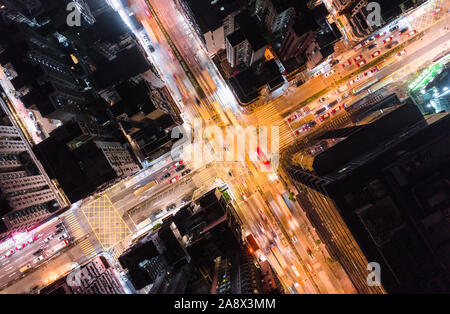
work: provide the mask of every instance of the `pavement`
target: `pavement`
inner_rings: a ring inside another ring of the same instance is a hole
[[[206,159],[184,161],[191,173],[171,185],[167,180],[136,196],[136,191],[169,172],[172,178],[177,175],[171,167],[175,160],[168,156],[159,163],[110,189],[102,195],[86,200],[69,211],[63,218],[77,243],[65,253],[51,261],[47,267],[53,271],[63,269],[68,261],[82,261],[104,250],[114,250],[116,258],[129,242],[131,235],[159,222],[151,217],[174,202],[179,209],[182,198],[224,183],[228,184],[235,208],[243,222],[243,232],[253,234],[259,246],[258,258],[267,259],[277,272],[286,290],[302,293],[357,293],[338,261],[328,264],[329,253],[323,244],[317,244],[318,237],[303,211],[296,202],[290,202],[287,197],[296,188],[280,178],[281,173],[277,167],[264,165],[261,159],[249,159],[257,152],[248,152],[244,161],[228,162],[211,162]],[[303,139],[293,135],[293,129],[284,118],[291,112],[298,109],[298,105],[325,87],[335,87],[335,81],[355,71],[354,61],[350,67],[341,68],[340,64],[360,54],[367,60],[374,50],[347,51],[343,56],[334,56],[340,60],[335,73],[327,77],[319,76],[310,80],[298,88],[287,86],[274,97],[270,96],[255,109],[249,112],[241,108],[206,52],[202,44],[172,1],[160,0],[134,0],[133,5],[153,44],[155,51],[148,54],[157,66],[165,83],[178,102],[187,126],[194,125],[197,119],[201,119],[206,127],[219,124],[216,116],[230,111],[241,126],[263,125],[279,127],[280,149],[283,149]],[[421,65],[419,56],[438,49],[444,45],[449,35],[441,28],[449,19],[437,19],[433,17],[430,23],[420,24],[426,30],[422,39],[406,47],[407,54],[394,60],[390,66],[384,68],[376,74],[380,81],[386,80],[406,69],[408,73]],[[27,276],[27,282],[37,281],[43,284],[48,283],[49,273],[39,269]],[[208,95],[197,104],[195,89],[188,73],[192,74]],[[408,21],[401,21],[415,27],[415,21],[437,5],[431,0],[421,14],[415,13]],[[27,285],[21,280],[2,292],[24,289]],[[159,21],[145,16],[144,11],[146,6],[152,7]],[[106,214],[111,218],[99,225],[94,223],[95,219]],[[189,67],[187,72],[175,56],[177,51]],[[106,234],[116,232],[113,227],[120,224],[119,232],[105,241]],[[307,105],[313,110],[322,105],[315,102]],[[401,43],[403,37],[397,34],[395,38]],[[383,37],[377,40],[377,47],[381,45]],[[330,96],[335,97],[336,93],[332,89]],[[98,202],[99,206],[89,206]]]

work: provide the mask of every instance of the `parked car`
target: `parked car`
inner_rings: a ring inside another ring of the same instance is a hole
[[[383,40],[383,44],[386,44],[392,41],[393,39],[392,35],[391,37],[390,35],[389,37]]]
[[[186,168],[185,165],[182,165],[175,169],[176,172],[179,172],[185,169]]]
[[[334,74],[335,72],[336,71],[332,70],[328,72],[323,76],[328,77]]]
[[[188,169],[182,172],[182,176],[189,175],[187,174],[191,173],[191,169]]]
[[[413,30],[407,34],[408,39],[410,37],[411,37],[417,33],[417,31],[415,30]]]
[[[169,178],[171,175],[170,173],[166,173],[161,179],[162,180]]]
[[[34,265],[35,264],[44,259],[44,255],[41,255],[39,256],[34,259],[33,260]]]
[[[41,255],[44,251],[45,250],[41,248],[41,249],[38,250],[33,253],[33,255],[37,256]]]
[[[369,50],[374,48],[375,46],[376,48],[376,43],[373,43],[367,47],[368,50],[369,48]]]
[[[381,50],[378,50],[373,53],[372,52],[372,56],[371,54],[372,58],[375,58],[381,54]]]
[[[170,184],[172,184],[179,180],[179,176],[177,176],[175,177],[170,180]]]
[[[328,113],[326,113],[319,118],[322,122],[329,119],[330,117],[330,113],[326,112]]]
[[[357,67],[359,67],[365,64],[366,64],[366,60],[365,59],[357,63]]]
[[[59,229],[55,232],[55,235],[57,235],[65,231],[63,230],[65,229],[61,228]]]
[[[401,35],[402,34],[406,32],[406,31],[410,28],[406,27],[400,30]]]
[[[298,87],[304,84],[306,82],[303,80],[299,80],[296,82],[296,86]]]
[[[192,197],[191,199],[191,196],[186,196],[188,197],[185,197],[181,200],[181,204],[185,204],[191,201]]]
[[[398,42],[396,41],[392,41],[394,42],[389,43],[386,48],[387,49],[391,49],[393,46],[398,44]]]
[[[316,111],[314,115],[317,116],[319,116],[327,110],[327,108],[325,107],[324,107],[320,108],[320,109]]]
[[[399,27],[400,26],[396,25],[392,27],[391,27],[389,31],[392,32],[393,32],[399,29]]]
[[[61,222],[59,223],[54,227],[58,229],[59,228],[63,227],[65,225],[63,224],[65,223]]]
[[[182,163],[183,165],[183,161],[179,161],[173,164],[174,169],[175,168],[179,167]]]
[[[402,50],[396,54],[398,57],[399,57],[405,54],[406,53],[406,49],[404,49]]]
[[[363,58],[363,57],[361,54],[357,56],[353,59],[355,62]]]
[[[325,96],[319,99],[320,104],[321,103],[325,102],[329,97],[330,96]]]
[[[59,241],[61,241],[65,239],[66,238],[68,238],[68,235],[66,234],[64,234],[59,237],[58,238]]]
[[[171,211],[175,209],[177,207],[176,204],[170,204],[166,209],[167,211]]]

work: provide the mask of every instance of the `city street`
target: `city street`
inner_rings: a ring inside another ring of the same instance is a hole
[[[357,101],[363,96],[355,90],[373,81],[372,93],[378,91],[384,95],[398,87],[393,84],[413,73],[440,52],[448,49],[450,33],[443,28],[449,25],[448,8],[444,8],[440,14],[431,16],[436,7],[447,5],[441,0],[430,1],[372,34],[381,34],[361,48],[355,48],[330,58],[340,62],[331,68],[328,61],[305,74],[310,78],[297,88],[296,79],[271,95],[262,96],[250,110],[241,107],[182,13],[173,0],[132,0],[133,7],[153,47],[143,46],[181,110],[185,128],[189,129],[200,120],[204,129],[217,126],[222,130],[230,124],[245,127],[256,126],[278,127],[279,152],[275,152],[265,147],[256,151],[246,151],[245,160],[231,161],[211,161],[214,148],[198,160],[181,155],[178,159],[168,154],[150,167],[115,185],[104,192],[74,204],[71,209],[29,236],[37,236],[37,240],[11,255],[0,259],[0,287],[17,280],[1,293],[25,292],[35,285],[43,286],[69,271],[72,263],[83,263],[102,251],[110,250],[116,259],[132,240],[178,210],[187,198],[194,199],[213,188],[227,184],[232,198],[232,202],[243,224],[243,233],[253,235],[260,249],[254,254],[261,260],[268,260],[277,273],[287,293],[358,293],[338,261],[333,261],[299,204],[290,198],[291,193],[295,194],[295,186],[281,178],[282,173],[269,157],[303,141],[308,131],[299,135],[294,132],[304,125],[305,117],[328,105],[332,108]],[[64,223],[73,243],[64,253],[50,260],[44,259],[33,263],[37,249],[57,246],[59,234],[47,242],[43,241],[56,231],[55,226],[60,220]],[[33,143],[41,140],[25,108],[10,91],[9,80],[0,75],[0,82],[14,105]],[[405,53],[384,58],[384,54],[405,43]],[[204,144],[217,149],[216,140],[209,135],[202,138]],[[291,123],[287,118],[304,107],[308,107],[308,113],[303,113]],[[376,65],[356,75],[357,68],[378,59]],[[24,280],[20,269],[29,264],[34,270]],[[318,126],[325,125],[318,114],[312,117]],[[305,105],[305,101],[323,90],[328,91],[319,96]],[[331,115],[326,124],[337,120],[337,115]],[[345,77],[349,78],[343,83],[335,83]],[[110,220],[98,221],[106,215]],[[175,170],[182,165],[186,168],[180,171]],[[393,25],[399,26],[396,30],[390,31]],[[407,41],[416,35],[416,40]],[[225,143],[220,149],[229,147]]]

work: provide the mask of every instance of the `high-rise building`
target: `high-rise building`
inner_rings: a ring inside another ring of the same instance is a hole
[[[112,267],[104,256],[100,256],[94,258],[86,264],[75,270],[68,275],[61,278],[40,290],[40,294],[125,294],[125,291],[116,273],[116,270]]]
[[[47,176],[47,174],[42,172],[38,166],[37,161],[30,147],[21,131],[9,118],[3,110],[7,106],[1,98],[2,107],[0,117],[0,190],[2,201],[0,234],[2,237],[17,231],[22,231],[31,229],[52,215],[64,205],[52,187],[50,180]]]
[[[0,40],[0,44],[3,48],[0,54],[0,64],[12,70],[14,74],[9,79],[12,86],[19,96],[26,107],[36,109],[46,118],[66,121],[82,113],[84,109],[83,105],[90,100],[89,95],[83,92],[81,87],[76,80],[76,75],[72,69],[73,63],[68,59],[56,40],[48,36],[41,36],[38,32],[23,25],[7,25],[0,22],[0,28],[4,35]]]
[[[448,161],[450,156],[449,116],[446,112],[423,117],[417,107],[409,102],[399,105],[375,106],[353,118],[354,123],[338,129],[332,129],[310,141],[311,145],[292,155],[288,171],[299,191],[297,198],[320,237],[330,250],[332,257],[342,265],[360,293],[439,292],[448,292],[450,288],[449,272],[450,258],[450,236],[448,203],[449,175]],[[378,263],[382,285],[368,284],[368,263]]]
[[[218,0],[214,1],[204,0],[178,0],[178,4],[187,18],[187,19],[205,46],[209,54],[213,55],[226,48],[226,37],[236,30],[234,17],[244,8],[244,1],[240,0]]]
[[[228,35],[226,38],[226,43],[227,59],[233,69],[240,65],[247,67],[252,65],[259,61],[264,59],[264,54],[268,45],[266,41],[258,31],[258,26],[253,20],[248,11],[244,10],[235,17],[236,30]]]
[[[111,126],[101,126],[94,122],[79,122],[71,121],[54,130],[47,139],[32,148],[52,179],[56,179],[59,185],[71,202],[75,202],[93,193],[99,188],[118,178],[123,178],[136,172],[140,169],[132,157],[128,149],[123,146],[116,135],[118,131]]]

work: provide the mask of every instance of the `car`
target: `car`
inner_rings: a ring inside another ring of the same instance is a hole
[[[356,77],[348,83],[350,84],[351,85],[352,85],[360,81],[362,79],[360,78],[362,77],[358,76]]]
[[[333,66],[337,65],[340,61],[337,59],[336,59],[331,62],[331,66]]]
[[[262,224],[258,222],[257,224],[258,230],[260,233],[265,233],[265,229],[263,228]]]
[[[365,42],[362,42],[360,43],[353,48],[356,50],[357,50],[361,48],[365,45]]]
[[[36,118],[33,112],[29,111],[31,112],[28,112],[29,117],[31,121],[35,122],[36,120]]]
[[[350,95],[349,91],[348,93],[347,91],[346,93],[342,95],[342,99],[345,99],[349,97]]]
[[[376,36],[376,38],[378,38],[382,37],[386,35],[386,32],[381,32],[383,33],[378,33]]]
[[[386,44],[393,40],[393,38],[394,37],[390,36],[389,37],[383,40],[383,44]]]
[[[408,39],[409,38],[416,34],[417,32],[415,29],[413,30],[407,34]]]
[[[323,76],[328,77],[334,74],[335,72],[336,71],[332,70],[328,72]]]
[[[299,117],[300,116],[296,113],[293,114],[287,118],[287,120],[289,123],[294,121],[298,119]]]
[[[42,255],[40,254],[44,252],[44,248],[43,250],[42,248],[38,250],[33,253],[33,255],[37,256]]]
[[[58,223],[55,227],[56,228],[59,229],[57,228],[64,227],[64,223],[62,222]]]
[[[340,100],[336,100],[338,99],[335,100],[328,104],[326,108],[327,108],[327,110],[331,108],[337,104]]]
[[[347,65],[351,65],[352,64],[350,59],[348,60],[346,61],[348,62],[346,62],[341,65],[343,67],[341,68],[345,68]]]
[[[171,175],[170,173],[166,173],[161,179],[161,181],[169,178]]]
[[[396,54],[398,57],[399,57],[405,54],[406,53],[406,49],[404,49],[402,50]]]
[[[377,44],[375,43],[373,43],[366,48],[369,50],[375,48]]]
[[[34,265],[35,264],[44,259],[44,255],[41,255],[39,256],[34,259],[33,260]]]
[[[167,211],[171,211],[175,209],[177,206],[176,204],[170,204],[166,209]]]
[[[327,110],[327,108],[325,107],[324,107],[320,108],[320,109],[316,111],[314,115],[317,116],[319,116]]]
[[[186,196],[188,197],[185,197],[181,200],[181,204],[185,204],[191,201],[192,197],[191,199],[191,196]]]
[[[180,166],[182,163],[183,165],[183,161],[179,161],[174,164],[173,165],[174,168],[176,168]]]
[[[66,234],[61,235],[59,238],[58,236],[58,241],[61,241],[65,239],[66,238],[68,238],[68,235]]]
[[[363,58],[363,57],[361,54],[357,56],[353,59],[355,62]]]
[[[432,11],[433,16],[434,15],[438,14],[441,10],[441,8],[440,7],[436,8],[436,9]]]
[[[381,54],[381,50],[379,50],[375,51],[371,56],[373,57],[371,58],[375,58]]]
[[[185,169],[186,168],[185,165],[182,165],[175,169],[176,172],[179,172]]]
[[[65,231],[63,230],[65,229],[61,228],[59,229],[55,232],[55,235],[57,235]]]
[[[303,80],[298,80],[296,83],[296,87],[298,87],[304,84],[306,82]]]
[[[34,286],[28,290],[28,293],[32,293],[36,292],[39,288],[39,286]]]
[[[311,250],[312,249],[307,248],[307,253],[308,255],[311,259],[312,261],[314,258],[314,256]]]
[[[191,171],[192,170],[189,169],[185,170],[183,173],[182,171],[182,176],[184,176],[188,175]]]
[[[406,32],[406,31],[410,28],[406,27],[400,30],[401,35],[402,34]]]
[[[334,108],[329,112],[333,115],[334,115],[339,112],[343,109],[343,106],[341,105],[339,106],[338,106]]]
[[[172,184],[179,180],[179,176],[177,176],[175,177],[170,180],[170,184]]]
[[[359,67],[365,64],[366,64],[366,60],[365,59],[363,60],[358,63],[357,62],[357,67]]]
[[[398,42],[396,41],[394,41],[390,43],[386,46],[386,49],[391,49],[393,46],[398,44]]]
[[[392,27],[388,30],[391,32],[393,32],[399,29],[399,27],[400,26],[396,25]]]
[[[319,99],[320,104],[321,103],[325,102],[329,97],[327,96],[325,96]]]
[[[51,235],[47,237],[47,238],[43,241],[47,243],[48,242],[54,238],[54,235]]]
[[[314,273],[312,266],[308,263],[310,262],[306,262],[305,260],[305,264],[307,268],[310,273],[314,274]]]
[[[341,93],[346,92],[348,90],[348,86],[345,84],[346,85],[339,86],[337,90]]]
[[[315,78],[322,74],[322,71],[321,71],[314,73],[312,76],[312,78]]]
[[[366,77],[369,76],[379,70],[377,69],[379,68],[375,67],[369,70],[369,71],[364,73],[365,78]]]
[[[323,122],[324,121],[330,118],[330,113],[326,112],[328,113],[326,113],[319,118],[319,120]]]
[[[14,254],[16,252],[13,250],[8,250],[10,251],[6,251],[4,255],[4,258],[6,258]]]
[[[17,251],[21,250],[27,246],[27,243],[23,243],[21,244],[16,246],[15,249]]]
[[[242,191],[241,195],[244,201],[247,201],[247,198],[245,193],[243,192]]]

